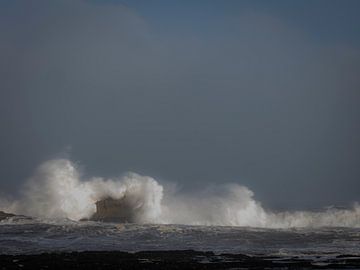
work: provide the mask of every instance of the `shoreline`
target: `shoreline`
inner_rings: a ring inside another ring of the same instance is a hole
[[[0,255],[0,269],[232,269],[236,268],[255,269],[347,269],[360,269],[360,257],[348,255],[340,255],[334,258],[315,260],[296,257],[266,256],[268,255],[251,256],[240,254],[216,254],[212,252],[206,252],[190,250],[169,250],[167,251],[143,251],[132,253],[117,251],[94,251],[72,252],[46,253],[31,255]]]

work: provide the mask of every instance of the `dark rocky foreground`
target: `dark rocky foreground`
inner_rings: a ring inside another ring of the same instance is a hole
[[[211,252],[200,252],[189,250],[184,251],[146,251],[134,253],[130,253],[114,251],[88,252],[56,253],[33,255],[0,255],[0,269],[360,269],[360,258],[342,255],[328,261],[314,262],[315,261],[296,258],[287,259],[279,257],[259,256],[254,257],[238,254],[226,254],[216,255]]]

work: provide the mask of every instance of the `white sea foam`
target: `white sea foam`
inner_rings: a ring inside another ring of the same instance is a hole
[[[82,180],[79,172],[76,167],[71,161],[65,159],[49,160],[38,167],[35,173],[24,186],[21,199],[8,205],[7,210],[16,213],[39,217],[52,218],[66,218],[77,220],[84,218],[88,218],[96,211],[95,204],[96,201],[109,197],[116,199],[125,198],[127,205],[133,209],[136,222],[155,222],[161,212],[162,188],[154,179],[133,173],[129,173],[120,179],[113,179],[93,178],[86,180]]]
[[[360,227],[360,207],[356,202],[352,209],[330,209],[320,212],[301,211],[276,213],[264,210],[260,203],[254,199],[253,192],[246,187],[236,184],[225,184],[221,186],[212,186],[193,194],[169,193],[153,178],[133,173],[129,173],[119,179],[104,179],[99,177],[87,179],[83,179],[74,163],[66,159],[57,159],[48,161],[40,165],[32,176],[23,187],[21,199],[12,202],[0,200],[0,207],[11,212],[38,217],[53,218],[66,218],[74,220],[91,217],[96,211],[95,202],[106,198],[123,199],[137,223],[172,223],[194,225],[222,225],[276,228],[329,226],[338,227]]]

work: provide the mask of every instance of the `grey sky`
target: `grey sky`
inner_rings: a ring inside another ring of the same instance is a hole
[[[186,1],[174,1],[176,9],[162,1],[154,1],[151,5],[144,1],[110,1],[105,4],[93,1],[2,1],[0,5],[0,120],[1,127],[0,154],[0,191],[15,193],[19,186],[40,162],[61,155],[66,155],[83,166],[86,173],[92,175],[113,176],[130,170],[164,180],[177,182],[185,189],[199,188],[210,183],[238,182],[254,190],[256,198],[273,208],[316,207],[332,204],[344,204],[360,200],[360,105],[360,52],[359,31],[360,19],[354,19],[354,10],[360,11],[360,5],[352,1],[320,1],[322,9],[308,1],[303,5],[294,2],[292,6],[283,1],[266,2],[230,1],[200,1],[196,4]],[[314,18],[322,14],[323,20]],[[334,30],[329,30],[324,23]]]

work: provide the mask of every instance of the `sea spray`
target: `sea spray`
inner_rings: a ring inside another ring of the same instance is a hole
[[[328,209],[320,212],[300,211],[276,213],[264,210],[260,202],[255,200],[253,192],[246,187],[236,184],[226,184],[218,186],[209,186],[195,193],[187,194],[179,192],[169,193],[153,178],[133,173],[129,173],[120,178],[112,179],[106,179],[98,177],[84,179],[74,163],[66,159],[58,159],[45,162],[38,167],[32,177],[27,181],[22,190],[22,195],[20,199],[12,202],[0,200],[2,209],[19,214],[56,219],[66,218],[74,220],[78,220],[91,217],[96,211],[95,203],[100,200],[111,198],[116,200],[121,199],[127,207],[127,212],[131,212],[132,220],[137,223],[170,223],[194,225],[209,225],[244,226],[272,228],[307,227],[321,227],[325,226],[340,227],[360,227],[360,206],[356,202],[352,209]]]
[[[163,211],[164,212],[163,219],[168,223],[186,224],[195,225],[214,225],[237,226],[252,226],[261,227],[266,226],[266,219],[267,215],[260,203],[253,199],[253,192],[246,187],[236,184],[224,184],[222,185],[211,185],[195,193],[189,194],[174,194],[170,197],[166,196]]]
[[[83,218],[88,218],[96,212],[95,203],[98,201],[110,197],[116,199],[125,198],[127,203],[134,213],[135,221],[140,223],[145,222],[155,222],[158,217],[161,213],[162,187],[155,180],[150,177],[142,176],[134,173],[130,173],[119,179],[104,179],[99,177],[87,179],[82,179],[78,169],[71,161],[65,159],[49,160],[39,166],[32,177],[25,184],[22,191],[22,198],[12,204],[11,209],[16,213],[39,217],[52,218],[67,218],[75,220],[79,220]]]

